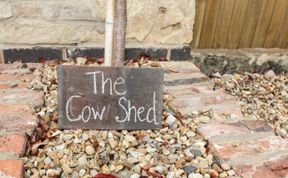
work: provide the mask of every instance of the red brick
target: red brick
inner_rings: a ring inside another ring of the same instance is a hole
[[[247,157],[246,161],[250,159],[252,159],[250,161],[256,157],[259,161],[263,158],[262,162],[263,161],[267,161],[270,160],[271,156],[275,158],[280,155],[286,155],[281,153],[284,152],[288,150],[288,141],[276,136],[271,136],[269,137],[268,137],[256,140],[246,141],[238,141],[236,140],[232,141],[228,141],[225,143],[211,143],[211,148],[216,155],[221,159],[226,160],[230,160],[231,164],[240,164],[243,159],[243,158]],[[273,154],[276,153],[279,152],[279,154]],[[239,158],[238,160],[236,159]]]
[[[287,177],[288,175],[288,156],[286,157],[284,157],[277,160],[275,160],[265,163],[265,167],[269,168],[273,173],[279,177]]]
[[[13,89],[27,89],[27,84],[25,83],[19,83],[14,87],[12,89],[11,84],[12,83],[0,83],[0,90]]]
[[[43,98],[44,94],[43,92],[34,91],[30,90],[32,91],[23,91],[15,93],[4,94],[0,94],[0,103],[4,104],[5,103],[10,103],[27,104],[30,106],[34,108],[38,108],[38,107],[42,106],[43,102]]]
[[[0,81],[23,81],[23,82],[27,81],[31,81],[33,79],[33,75],[32,74],[18,75],[1,74],[0,74]]]
[[[3,153],[10,153],[18,155],[16,156],[21,156],[25,153],[26,143],[26,137],[25,137],[21,134],[13,133],[15,134],[10,133],[12,134],[1,136],[0,139],[0,154]]]
[[[19,62],[15,62],[11,64],[0,64],[0,71],[7,70],[15,69],[19,69],[19,68],[23,67],[23,63]],[[37,63],[26,63],[25,66],[26,64],[27,68],[39,68],[43,67],[43,64]]]
[[[207,104],[191,100],[182,101],[179,99],[175,98],[169,103],[170,105],[171,106],[178,109],[179,110],[181,114],[185,115],[185,114],[189,115],[194,111],[206,111],[211,110],[214,112],[218,111],[217,113],[220,114],[218,113],[223,114],[219,112],[220,111],[231,111],[236,110],[239,106],[239,104],[232,101],[229,103],[228,101],[221,104],[211,104],[207,105]],[[239,112],[238,110],[237,115]]]
[[[0,160],[0,171],[4,173],[8,176],[11,176],[17,178],[23,178],[24,168],[23,162],[19,160]]]
[[[32,72],[30,69],[26,68],[20,68],[18,69],[14,69],[4,70],[0,71],[1,74],[16,75],[22,75],[31,74]]]
[[[27,67],[32,69],[39,68],[43,67],[44,65],[45,64],[37,63],[26,63],[26,65]]]
[[[20,104],[17,103],[13,104],[0,104],[0,118],[11,115],[15,115],[19,114],[17,115],[24,113],[28,113],[32,114],[34,112],[34,108],[33,110],[29,105],[25,104]]]
[[[0,120],[0,131],[17,131],[23,133],[28,133],[28,135],[30,135],[38,124],[38,118],[35,116],[31,114],[23,114],[21,115],[16,115],[11,118],[1,119]]]
[[[192,96],[197,95],[210,95],[208,96],[214,95],[214,96],[219,94],[223,95],[224,94],[224,90],[218,90],[214,91],[213,89],[213,85],[210,83],[200,83],[202,84],[187,85],[171,86],[165,87],[165,91],[169,94],[176,97],[179,96],[188,95]]]
[[[243,126],[236,125],[223,122],[219,122],[215,121],[217,122],[212,122],[212,123],[200,126],[197,131],[199,132],[204,139],[209,140],[209,138],[217,136],[226,135],[239,135],[243,134],[250,133],[249,129]]]
[[[240,122],[240,123],[249,129],[249,130],[257,132],[262,132],[273,131],[273,130],[265,121],[257,120],[243,120],[241,121]]]
[[[218,118],[216,117],[220,118],[219,117],[223,119],[223,117],[226,118],[226,117],[237,118],[241,118],[243,117],[242,112],[239,105],[239,107],[236,106],[238,105],[234,105],[234,107],[232,108],[228,108],[222,107],[224,108],[218,108],[213,110],[213,118]]]
[[[237,100],[233,97],[228,95],[226,95],[220,92],[213,92],[215,93],[206,94],[190,95],[178,96],[175,100],[182,102],[183,106],[186,106],[191,104],[207,106],[210,105],[220,105],[229,103],[238,104]],[[239,106],[240,108],[240,105]]]
[[[208,77],[204,74],[200,72],[197,72],[193,73],[172,73],[164,74],[164,81],[182,80],[186,79],[195,78],[207,78],[208,80]]]
[[[161,64],[165,70],[166,73],[187,73],[200,72],[200,70],[196,65],[191,62],[174,62],[170,61],[168,62],[161,62]]]
[[[16,63],[8,64],[0,64],[0,71],[12,69],[22,68],[20,67],[24,65],[23,64],[19,62],[14,62]]]
[[[276,175],[270,170],[263,166],[259,166],[261,167],[257,167],[255,172],[253,173],[252,178],[280,178]]]
[[[263,166],[258,166],[252,165],[248,163],[247,164],[247,165],[238,166],[234,166],[234,169],[237,175],[242,177],[245,178],[278,178],[280,177],[276,177],[276,175],[270,170]]]

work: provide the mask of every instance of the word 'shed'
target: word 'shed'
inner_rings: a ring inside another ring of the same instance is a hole
[[[58,83],[58,96],[59,116],[58,123],[60,129],[111,129],[120,130],[157,129],[161,128],[163,101],[162,103],[163,87],[163,78],[164,74],[163,69],[155,68],[137,68],[115,67],[99,67],[77,66],[67,66],[61,65],[57,67]]]

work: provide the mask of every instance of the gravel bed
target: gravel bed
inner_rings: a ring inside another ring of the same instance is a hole
[[[230,75],[226,74],[222,76],[218,74],[214,74],[215,87],[224,87],[228,93],[239,98],[242,103],[242,112],[246,115],[251,116],[256,119],[263,120],[267,121],[275,130],[276,134],[287,139],[288,135],[288,74],[276,75],[273,71],[269,70],[266,74],[252,74],[250,73]]]
[[[211,178],[232,176],[236,173],[229,165],[223,162],[216,162],[216,160],[206,149],[207,143],[195,132],[199,124],[209,122],[211,118],[211,112],[196,112],[189,118],[182,119],[178,113],[173,109],[169,108],[169,102],[172,98],[168,95],[163,96],[164,105],[162,129],[158,130],[121,131],[77,130],[57,130],[57,79],[55,67],[59,63],[54,61],[47,64],[43,69],[36,69],[34,72],[35,77],[29,86],[35,90],[43,90],[45,93],[45,103],[43,107],[37,111],[40,121],[37,135],[30,139],[30,146],[28,150],[28,156],[23,158],[25,165],[25,177],[70,177],[74,178],[83,177],[87,178],[96,177],[142,178],[149,177],[153,177],[160,178],[164,177],[171,178],[183,177],[194,178]],[[76,62],[64,63],[67,65],[88,65],[100,65],[95,61],[90,61],[83,58],[78,58]],[[138,63],[132,62],[127,62],[126,65],[135,66],[145,66],[159,67],[159,63],[142,60]]]

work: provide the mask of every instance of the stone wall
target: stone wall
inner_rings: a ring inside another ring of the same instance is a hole
[[[103,47],[104,42],[105,16],[105,4],[106,0],[16,0],[1,0],[0,5],[0,48],[22,48],[38,46],[59,47],[67,46],[86,47]],[[164,47],[177,47],[189,44],[192,40],[192,34],[195,12],[195,0],[127,0],[128,21],[127,34],[127,38],[128,46]]]
[[[191,61],[195,63],[201,70],[201,71],[207,75],[211,75],[217,72],[222,74],[227,73],[242,73],[246,72],[255,73],[264,73],[272,69],[276,74],[288,73],[288,51],[285,49],[269,49],[255,48],[253,49],[196,49],[192,50],[191,57]]]

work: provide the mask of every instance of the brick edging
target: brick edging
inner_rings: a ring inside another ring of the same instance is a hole
[[[63,59],[70,58],[74,59],[78,57],[96,58],[100,58],[104,57],[104,48],[82,48],[78,47],[70,48],[65,48],[43,47],[34,47],[32,48],[16,48],[4,49],[0,50],[0,63],[11,63],[15,61],[20,60],[26,63],[39,62],[39,60],[44,60],[46,61],[56,59]],[[127,60],[138,58],[142,54],[148,55],[154,59],[162,59],[182,61],[189,60],[191,57],[191,48],[188,46],[180,48],[126,48],[125,54],[125,59],[129,59]]]

